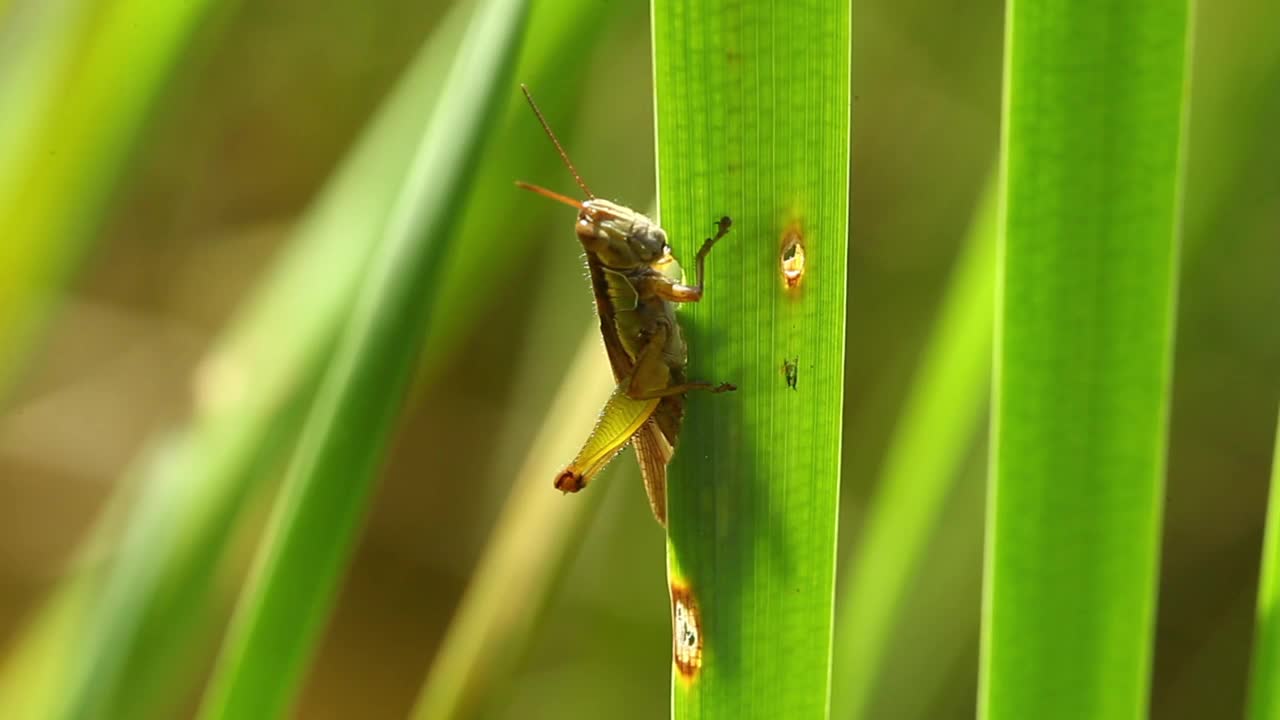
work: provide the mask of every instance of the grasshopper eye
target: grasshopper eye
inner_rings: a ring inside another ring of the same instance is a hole
[[[660,258],[668,251],[667,234],[659,227],[651,225],[641,229],[629,238],[633,250],[640,260],[647,263],[655,261]]]

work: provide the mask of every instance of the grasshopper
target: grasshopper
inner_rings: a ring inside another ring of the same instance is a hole
[[[565,493],[581,491],[629,442],[634,446],[653,513],[665,527],[667,466],[673,454],[684,415],[684,394],[695,389],[718,393],[737,389],[731,385],[686,380],[687,349],[675,313],[675,303],[696,302],[702,298],[705,258],[715,243],[727,234],[732,221],[726,216],[716,222],[716,233],[705,240],[695,258],[696,285],[685,285],[682,270],[673,256],[664,229],[643,214],[613,202],[597,198],[582,179],[526,87],[520,86],[540,124],[586,197],[582,202],[539,186],[517,181],[518,186],[578,209],[576,234],[584,249],[604,344],[617,385],[577,457],[554,480],[555,487]]]

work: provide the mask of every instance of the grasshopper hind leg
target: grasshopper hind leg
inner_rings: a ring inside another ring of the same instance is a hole
[[[603,409],[590,435],[573,461],[555,477],[554,486],[565,493],[581,491],[627,444],[641,427],[647,422],[660,402],[658,398],[635,399],[629,396],[624,387],[617,387]]]

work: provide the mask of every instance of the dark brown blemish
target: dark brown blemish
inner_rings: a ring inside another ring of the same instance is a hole
[[[797,390],[798,374],[798,357],[791,359],[784,359],[783,364],[783,369],[787,384],[793,390]]]
[[[806,270],[806,256],[803,233],[799,222],[793,222],[786,230],[783,235],[780,257],[780,269],[785,290],[793,291],[798,290],[803,280]]]
[[[704,635],[700,611],[689,585],[674,580],[671,587],[673,638],[673,663],[678,678],[685,682],[692,682],[697,676],[702,666],[703,656],[703,639]]]

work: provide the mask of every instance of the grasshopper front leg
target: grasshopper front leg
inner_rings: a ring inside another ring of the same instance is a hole
[[[659,285],[655,288],[657,294],[664,299],[675,302],[696,302],[701,299],[704,291],[704,277],[705,259],[716,242],[725,236],[731,226],[731,219],[726,216],[716,222],[717,230],[715,236],[705,239],[695,258],[695,272],[696,284],[692,286],[670,281]]]

